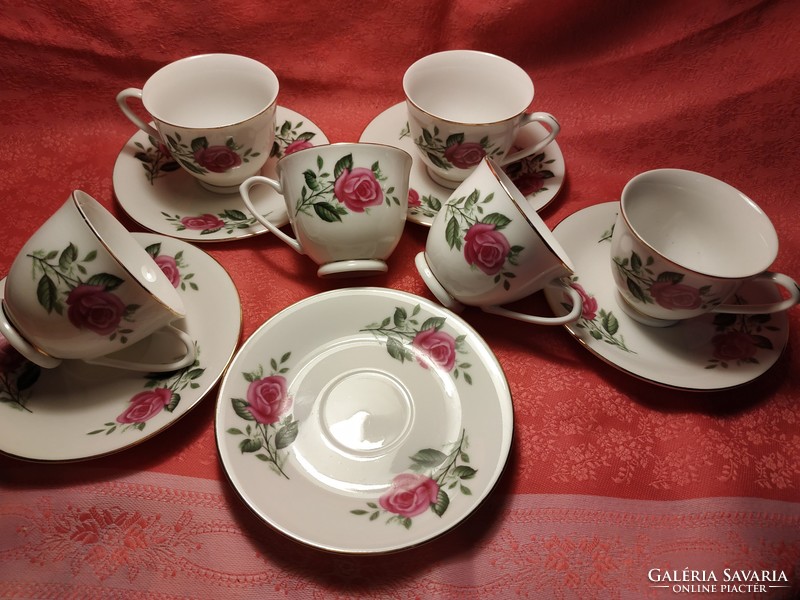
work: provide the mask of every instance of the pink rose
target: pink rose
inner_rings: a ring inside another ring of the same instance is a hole
[[[161,270],[167,277],[173,286],[177,288],[180,283],[181,279],[180,273],[176,261],[173,257],[165,255],[158,255],[154,260]]]
[[[598,308],[598,304],[596,298],[588,294],[580,284],[574,282],[569,285],[577,291],[582,301],[582,309],[581,318],[591,321],[595,319]]]
[[[731,331],[715,335],[712,339],[712,343],[714,347],[713,357],[723,360],[745,360],[753,357],[757,351],[758,345],[751,335],[740,331]]]
[[[221,219],[214,215],[210,214],[205,214],[197,216],[189,216],[181,218],[180,222],[188,229],[197,230],[217,230],[223,227],[226,224]]]
[[[109,292],[101,285],[93,285],[81,284],[72,289],[68,295],[66,301],[69,306],[67,315],[70,321],[74,326],[80,329],[86,328],[101,335],[108,335],[116,330],[125,311],[125,305],[117,296]]]
[[[494,275],[501,270],[510,251],[510,246],[507,239],[501,232],[497,231],[494,224],[478,223],[472,225],[465,236],[464,255],[468,263],[476,266],[487,275]]]
[[[283,152],[285,156],[301,150],[313,147],[313,145],[310,141],[303,139],[298,139],[287,145]]]
[[[478,143],[472,142],[465,142],[457,144],[453,144],[447,147],[444,153],[445,159],[457,168],[466,169],[470,168],[478,164],[484,157],[486,153],[482,146]]]
[[[439,485],[432,478],[419,474],[403,473],[394,477],[389,490],[379,498],[379,503],[382,508],[395,514],[409,518],[417,516],[424,512],[438,500]]]
[[[129,407],[120,415],[115,419],[120,423],[143,423],[162,411],[164,407],[170,403],[173,393],[169,388],[162,387],[141,392],[135,395],[131,398]]]
[[[223,173],[228,171],[233,168],[238,167],[242,162],[241,157],[234,151],[228,147],[223,145],[218,145],[199,148],[194,152],[194,159],[200,166],[214,173]]]
[[[412,347],[418,350],[434,364],[439,366],[448,372],[452,370],[455,364],[456,353],[455,340],[452,336],[442,331],[431,328],[423,330],[416,334],[412,342]],[[418,360],[420,365],[427,368],[426,360]]]
[[[334,183],[334,193],[337,199],[353,212],[362,212],[368,207],[381,205],[383,201],[383,192],[380,185],[371,169],[358,167],[351,170],[344,169]]]
[[[409,189],[408,196],[408,207],[416,207],[421,206],[421,202],[419,197],[419,193],[413,189]]]
[[[525,173],[512,180],[515,185],[523,195],[528,196],[540,190],[544,185],[544,179],[537,173]]]
[[[695,309],[700,307],[702,303],[699,291],[697,288],[678,283],[673,283],[665,281],[655,283],[650,286],[649,291],[656,303],[661,306],[667,309]]]
[[[287,394],[287,382],[283,376],[275,375],[256,380],[250,383],[247,392],[248,409],[256,421],[263,424],[271,424],[277,422],[280,418],[290,407],[291,401]]]

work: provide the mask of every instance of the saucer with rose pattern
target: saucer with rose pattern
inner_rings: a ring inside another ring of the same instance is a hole
[[[425,299],[405,292],[380,288],[351,288],[318,294],[294,304],[265,322],[240,348],[220,386],[216,414],[216,440],[223,467],[238,496],[265,522],[293,539],[329,551],[357,554],[385,553],[411,547],[441,535],[468,517],[494,487],[506,463],[512,438],[513,416],[509,387],[496,357],[475,331],[458,316]]]
[[[589,206],[569,216],[554,228],[553,233],[575,266],[573,284],[584,298],[583,318],[565,327],[583,346],[602,360],[640,379],[668,387],[691,391],[710,391],[740,386],[763,374],[778,360],[788,341],[789,333],[788,317],[785,312],[761,315],[727,314],[707,314],[667,327],[648,327],[629,317],[618,305],[609,256],[613,229],[619,208],[618,201]],[[777,301],[781,294],[775,286],[763,281],[746,282],[733,301],[763,303]],[[549,305],[556,314],[564,314],[568,308],[561,292],[546,288],[545,293]]]
[[[192,409],[218,381],[233,355],[241,332],[241,306],[235,286],[224,268],[205,252],[187,242],[151,233],[133,233],[134,237],[154,258],[176,287],[185,306],[186,317],[174,323],[189,334],[197,347],[197,360],[189,367],[169,373],[149,374],[87,364],[76,360],[64,361],[55,369],[44,369],[25,360],[0,335],[0,452],[19,458],[36,461],[74,461],[103,456],[138,444],[163,431]],[[127,358],[145,357],[155,361],[163,352],[169,357],[168,340],[160,339],[157,333],[121,352]],[[0,283],[0,297],[6,285],[3,279]]]
[[[418,157],[418,151],[410,134],[405,101],[401,102],[384,111],[369,123],[360,136],[360,141],[393,145],[408,152],[414,158],[410,178],[408,220],[429,227],[441,207],[454,191],[442,186],[431,179],[423,163]],[[525,196],[536,211],[541,210],[554,200],[563,186],[565,171],[564,157],[555,140],[542,152],[505,166],[504,170]],[[547,130],[537,122],[521,129],[517,139],[520,147],[528,146],[546,136]]]
[[[238,192],[230,194],[218,194],[204,188],[171,157],[163,144],[138,130],[128,141],[117,158],[113,173],[114,192],[121,207],[131,218],[150,231],[194,242],[217,242],[238,239],[266,233],[266,229],[246,210]],[[328,140],[321,130],[307,118],[279,105],[276,111],[276,136],[270,157],[262,171],[263,176],[275,178],[277,160],[286,153],[314,145],[328,144]],[[252,200],[263,216],[279,227],[289,223],[284,198],[269,186],[258,186],[253,189]]]

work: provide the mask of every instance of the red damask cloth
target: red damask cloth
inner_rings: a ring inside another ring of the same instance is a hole
[[[0,598],[635,598],[710,597],[789,598],[800,596],[800,309],[789,310],[789,344],[780,359],[765,375],[737,389],[703,393],[672,390],[633,378],[587,352],[562,328],[518,324],[472,310],[463,314],[497,354],[511,387],[515,420],[514,444],[508,465],[493,495],[463,525],[429,544],[386,557],[331,556],[287,540],[253,517],[230,488],[216,456],[213,422],[216,388],[196,408],[161,435],[113,456],[72,464],[36,464],[0,456]],[[77,188],[92,194],[133,231],[143,231],[115,199],[111,175],[118,153],[135,131],[116,106],[115,95],[127,86],[141,87],[150,74],[171,60],[206,52],[230,52],[253,57],[270,66],[280,78],[280,104],[312,119],[332,141],[355,141],[374,117],[403,99],[402,72],[424,54],[457,47],[484,50],[512,59],[530,73],[537,88],[533,108],[555,114],[567,174],[559,195],[541,214],[551,228],[581,208],[618,199],[626,180],[647,169],[671,167],[700,171],[728,182],[755,199],[773,220],[782,245],[773,269],[800,278],[800,217],[797,176],[800,171],[800,53],[797,43],[800,4],[789,0],[728,0],[657,2],[571,0],[546,4],[519,0],[290,1],[220,0],[214,3],[66,0],[59,2],[5,3],[0,13],[0,202],[3,216],[0,274],[5,274],[24,240]],[[316,278],[314,264],[267,234],[241,241],[202,245],[230,274],[242,300],[243,340],[270,317],[298,300],[345,284]],[[363,283],[403,290],[433,299],[414,269],[414,257],[424,246],[428,229],[409,223],[385,275]],[[708,572],[722,580],[725,572],[772,573],[773,585],[729,590],[674,587],[662,574],[697,573],[685,586],[708,584]],[[541,309],[541,297],[520,304]]]

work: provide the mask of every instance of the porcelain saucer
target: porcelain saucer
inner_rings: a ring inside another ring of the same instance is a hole
[[[361,134],[360,141],[382,143],[398,147],[408,152],[414,160],[410,178],[410,186],[408,220],[429,227],[434,218],[453,191],[440,185],[431,179],[422,161],[417,158],[417,150],[409,131],[405,101],[384,111],[371,121]],[[539,211],[555,199],[562,187],[565,175],[564,159],[558,144],[554,141],[541,153],[508,165],[503,168],[527,198],[535,210]],[[537,122],[521,130],[517,139],[519,147],[526,146],[547,136],[546,129]]]
[[[142,131],[138,131],[128,141],[117,158],[113,172],[114,192],[123,210],[138,223],[150,231],[195,242],[215,242],[238,239],[266,233],[266,229],[246,211],[239,194],[219,194],[206,190],[174,161],[161,144]],[[276,140],[270,157],[261,174],[275,178],[275,165],[287,148],[299,149],[311,145],[327,144],[328,140],[321,130],[307,118],[279,105],[276,111]],[[257,186],[253,191],[252,200],[266,218],[279,227],[289,222],[284,199],[269,186]]]
[[[134,237],[145,247],[177,287],[187,312],[186,317],[176,323],[192,337],[198,349],[197,361],[187,368],[170,373],[149,374],[89,365],[80,361],[65,361],[55,369],[43,369],[25,360],[0,336],[0,452],[34,461],[72,461],[102,456],[136,445],[164,430],[193,408],[217,382],[233,356],[241,331],[241,305],[233,282],[222,266],[206,253],[187,242],[149,233],[133,233]],[[156,334],[124,351],[130,356],[158,356],[160,345]],[[6,284],[4,279],[0,284],[0,293]]]
[[[390,552],[417,545],[440,535],[466,518],[492,490],[506,463],[512,438],[513,416],[509,387],[497,359],[477,333],[459,317],[421,297],[384,288],[353,288],[323,293],[298,302],[264,323],[241,347],[221,383],[216,414],[216,437],[222,464],[233,487],[245,502],[262,520],[295,540],[329,551],[359,554]]]
[[[789,333],[788,317],[785,312],[766,315],[742,315],[708,314],[664,328],[643,325],[629,317],[618,305],[609,261],[610,240],[619,207],[618,201],[591,206],[573,214],[558,224],[553,233],[575,265],[574,285],[585,296],[583,318],[565,327],[588,350],[606,362],[638,378],[668,387],[692,391],[720,390],[745,384],[766,372],[779,358],[788,341]],[[741,301],[772,302],[781,296],[775,286],[762,282],[751,282],[742,287],[737,294]],[[558,314],[565,313],[562,294],[552,289],[546,289],[546,298],[552,310]]]

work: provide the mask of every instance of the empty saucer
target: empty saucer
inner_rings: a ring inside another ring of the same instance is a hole
[[[382,143],[398,147],[408,152],[414,160],[410,178],[408,221],[430,226],[441,207],[454,191],[440,185],[431,179],[423,163],[418,157],[418,151],[410,134],[405,102],[401,102],[384,111],[371,121],[361,134],[360,141]],[[564,158],[555,140],[542,152],[505,166],[504,169],[520,190],[527,198],[533,208],[538,211],[542,209],[555,199],[563,184],[565,173]],[[547,135],[547,130],[536,122],[520,130],[518,139],[520,147],[528,146]]]
[[[588,350],[606,362],[640,379],[665,386],[693,391],[719,390],[745,384],[767,371],[778,359],[787,343],[789,334],[788,318],[785,312],[764,315],[708,314],[680,322],[672,327],[649,327],[634,320],[619,308],[609,257],[611,236],[619,208],[618,201],[591,206],[574,213],[558,224],[553,233],[575,265],[573,283],[584,298],[582,319],[565,327]],[[774,285],[762,281],[746,283],[737,293],[738,298],[752,302],[769,302],[779,299],[780,293]],[[567,309],[563,294],[553,289],[545,290],[547,302],[556,314],[564,314]]]
[[[204,188],[171,157],[165,147],[142,131],[137,131],[128,141],[117,158],[113,173],[114,192],[123,210],[143,227],[158,233],[195,242],[214,242],[239,239],[268,232],[265,228],[246,211],[239,193],[217,194]],[[307,118],[279,105],[276,111],[276,137],[271,157],[261,171],[265,176],[276,177],[275,167],[279,158],[285,153],[315,145],[327,144],[328,140],[319,128]],[[288,224],[288,216],[283,198],[269,186],[257,186],[251,199],[265,217],[278,226]]]

